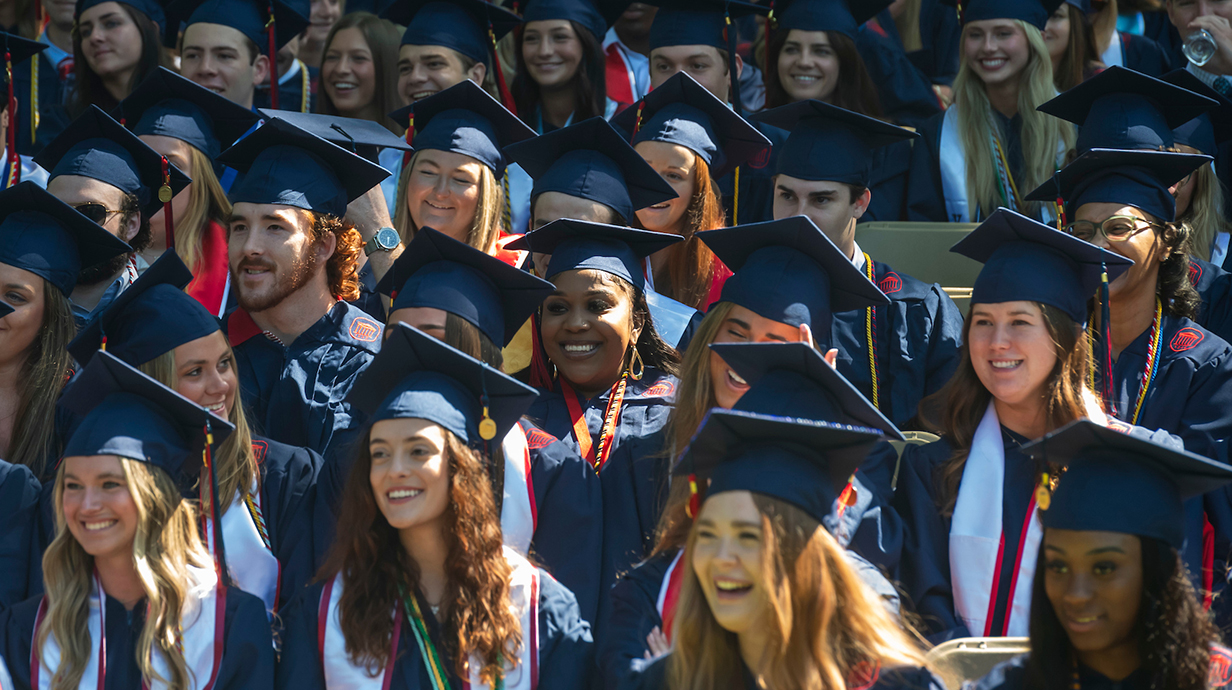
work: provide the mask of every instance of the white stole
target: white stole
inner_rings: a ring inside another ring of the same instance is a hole
[[[1118,31],[1114,31],[1111,40],[1107,49],[1101,56],[1101,62],[1107,67],[1120,66],[1125,67],[1124,63],[1123,48],[1120,35]]]
[[[1032,495],[1028,509],[1029,524],[1019,546],[1019,565],[1010,589],[1011,603],[1005,632],[990,630],[1002,558],[1015,556],[1003,553],[1003,529],[1021,530],[1021,524],[1004,525],[1002,512],[1005,465],[1004,440],[994,404],[991,400],[976,431],[965,463],[959,492],[953,513],[949,537],[949,555],[953,595],[958,615],[973,636],[1027,636],[1032,585],[1043,527]]]
[[[318,650],[322,663],[327,690],[381,690],[389,687],[385,678],[392,675],[395,661],[392,655],[386,669],[374,676],[369,675],[366,668],[353,665],[347,652],[345,638],[340,626],[339,604],[343,587],[340,573],[323,589],[318,608]],[[539,659],[538,618],[539,572],[531,563],[508,547],[503,547],[503,554],[512,568],[510,594],[512,611],[520,620],[523,639],[516,668],[506,662],[505,668],[504,687],[508,690],[534,690],[538,684]],[[475,670],[465,684],[470,690],[488,690],[488,686],[480,682],[477,672],[483,667],[479,660],[473,659],[469,666]],[[402,630],[400,635],[414,634],[409,630]],[[443,663],[451,663],[451,659],[443,658]],[[401,617],[400,611],[395,611],[393,615]],[[406,629],[409,622],[399,626]]]
[[[664,575],[656,602],[656,608],[662,621],[664,619],[666,599],[670,588],[672,577],[677,567],[680,567],[680,561],[684,551],[681,549],[673,559]]]
[[[531,465],[528,443],[521,425],[515,424],[502,441],[502,449],[505,465],[501,519],[503,543],[524,556],[528,553],[537,522],[530,479]]]
[[[228,572],[237,588],[261,598],[271,619],[277,609],[279,593],[281,564],[263,541],[252,516],[241,494],[237,491],[228,509],[221,519],[226,551]],[[206,514],[205,543],[212,555],[215,549],[212,519],[208,514],[208,507],[202,507]],[[251,489],[255,504],[261,508],[261,496],[255,481]]]
[[[183,655],[189,671],[189,690],[210,690],[216,680],[223,653],[223,634],[225,618],[225,590],[219,588],[215,570],[188,566],[191,583],[182,611],[181,635]],[[95,690],[100,687],[100,665],[105,679],[105,660],[99,653],[105,654],[105,601],[100,584],[95,577],[96,586],[88,601],[87,627],[89,632],[91,655],[78,686],[79,690]],[[49,635],[40,656],[36,638],[46,613],[47,604],[45,596],[40,606],[32,638],[31,685],[40,690],[48,690],[62,653],[53,633]],[[164,678],[171,678],[170,667],[157,649],[153,654],[152,667]],[[168,686],[164,682],[147,679],[149,690],[163,690]]]

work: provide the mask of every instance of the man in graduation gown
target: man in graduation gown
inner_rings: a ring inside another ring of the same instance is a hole
[[[229,225],[229,265],[240,308],[228,315],[224,326],[235,352],[243,400],[255,430],[275,440],[326,454],[330,450],[347,453],[346,443],[364,422],[344,400],[353,382],[379,350],[383,325],[346,301],[358,296],[356,261],[361,250],[359,233],[341,221],[349,202],[367,192],[389,174],[383,168],[276,118],[219,156],[220,161],[245,173],[229,196],[234,206]]]
[[[913,137],[912,132],[817,101],[802,101],[762,113],[757,118],[792,132],[779,155],[776,178],[775,218],[807,215],[889,299],[891,303],[833,315],[834,346],[839,350],[837,368],[895,424],[910,428],[921,400],[943,387],[957,366],[964,317],[939,285],[928,285],[879,262],[860,249],[855,234],[857,220],[876,199],[877,190],[870,190],[870,173],[877,149]]]

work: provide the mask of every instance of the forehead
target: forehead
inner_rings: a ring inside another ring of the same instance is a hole
[[[533,21],[525,23],[524,28],[524,32],[541,32],[545,33],[554,31],[563,30],[571,34],[573,33],[571,22],[567,20],[541,20],[539,21]]]
[[[1076,219],[1086,221],[1099,222],[1113,216],[1131,216],[1148,220],[1147,214],[1134,207],[1117,203],[1107,203],[1101,202],[1083,204],[1077,211],[1075,215]]]
[[[698,44],[696,45],[680,45],[659,47],[651,51],[650,58],[665,60],[671,62],[681,62],[689,60],[706,59],[719,60],[718,50],[712,46]]]
[[[826,180],[819,180],[815,181],[801,179],[781,174],[776,176],[775,183],[801,193],[812,193],[833,192],[837,193],[845,188],[844,184],[839,182]]]
[[[443,447],[446,432],[442,427],[434,422],[417,418],[396,418],[377,421],[373,424],[370,436],[370,441],[394,441],[419,436],[435,442]]]
[[[127,18],[127,16],[118,2],[105,2],[90,8],[82,12],[79,18],[79,22],[83,23],[96,21],[108,15],[116,14]]]
[[[606,292],[623,292],[623,280],[605,271],[590,269],[571,269],[559,273],[552,276],[551,281],[557,288],[559,292],[576,293],[598,290]]]
[[[536,198],[532,211],[537,222],[546,222],[566,218],[596,222],[607,222],[611,217],[611,210],[606,206],[594,201],[558,192],[545,192]]]
[[[1009,30],[1017,33],[1021,33],[1020,26],[1013,21],[1006,19],[990,19],[968,22],[964,28],[964,33],[972,31],[982,32],[989,31]]]
[[[416,62],[432,59],[443,59],[456,66],[460,69],[463,63],[461,56],[458,52],[448,47],[431,45],[402,45],[399,50],[399,61]],[[462,82],[461,77],[457,83]]]
[[[247,37],[237,29],[223,25],[204,22],[200,22],[189,25],[183,32],[183,48],[211,49],[222,48],[228,48],[239,50],[246,47]]]
[[[259,204],[248,202],[238,202],[233,206],[232,217],[241,219],[250,224],[254,224],[263,219],[270,218],[275,218],[291,224],[297,227],[305,223],[301,223],[304,212],[300,209],[290,206],[274,204]]]
[[[699,521],[708,521],[718,524],[739,522],[746,523],[760,524],[761,518],[751,492],[742,490],[723,492],[709,496],[704,503],[698,517]]]
[[[788,32],[785,42],[790,43],[813,45],[829,45],[830,41],[827,32],[823,31],[808,31],[797,29],[793,29]]]
[[[119,188],[91,177],[76,175],[61,175],[48,180],[47,191],[65,203],[71,205],[89,202],[102,202],[110,208],[117,209],[124,194]]]
[[[63,461],[64,473],[82,480],[107,475],[124,477],[123,465],[119,457],[114,455],[98,455],[96,456],[75,456],[65,457]]]

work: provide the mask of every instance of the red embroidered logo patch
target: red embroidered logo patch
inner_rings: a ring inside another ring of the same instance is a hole
[[[358,317],[352,321],[349,330],[351,337],[362,342],[374,342],[380,334],[380,326],[374,321],[365,317]]]
[[[1196,286],[1201,279],[1203,271],[1200,265],[1192,261],[1189,268],[1189,277],[1192,284]]]
[[[645,397],[670,397],[674,392],[675,384],[671,381],[662,381],[649,388],[644,394]]]
[[[555,437],[542,430],[536,428],[532,428],[526,432],[528,447],[535,450],[541,449],[557,441]]]
[[[879,677],[880,665],[880,661],[862,661],[857,664],[851,669],[847,682],[847,690],[866,690],[874,685],[877,681]]]
[[[1232,680],[1232,653],[1221,647],[1215,646],[1211,648],[1210,664],[1208,675],[1208,687],[1215,688],[1227,686]]]
[[[260,463],[264,462],[268,453],[268,443],[261,440],[253,440],[251,443],[254,456],[257,462]]]
[[[893,272],[889,272],[878,284],[879,289],[886,294],[891,294],[902,290],[902,278]]]
[[[1195,329],[1186,327],[1176,333],[1170,343],[1170,348],[1175,352],[1181,352],[1189,350],[1195,347],[1204,339],[1204,335]]]
[[[748,166],[755,169],[763,169],[768,165],[771,153],[771,147],[767,146],[749,160]]]

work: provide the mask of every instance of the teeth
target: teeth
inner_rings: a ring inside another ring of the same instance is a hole
[[[1012,361],[995,361],[991,362],[993,368],[1002,369],[1006,369],[1013,368],[1021,364],[1023,360],[1014,360]]]
[[[337,89],[350,89],[357,88],[357,85],[355,83],[347,82],[338,82],[333,85]]]
[[[580,345],[564,345],[563,348],[565,352],[570,352],[581,353],[590,352],[597,348],[597,344],[582,344]]]
[[[245,273],[248,275],[257,275],[265,273],[266,271],[262,269],[245,269]]]
[[[1079,618],[1073,618],[1074,622],[1082,624],[1093,622],[1097,620],[1098,616],[1091,616],[1093,617]]]
[[[388,497],[391,499],[398,499],[419,496],[422,492],[422,490],[396,490],[388,493]]]
[[[740,591],[752,588],[750,584],[716,580],[715,583],[716,588],[722,591]]]
[[[1004,59],[993,59],[991,60],[982,60],[981,63],[987,67],[999,67],[1007,61]]]
[[[89,522],[85,523],[86,531],[96,531],[104,529],[116,524],[117,520],[107,520],[109,521],[95,522]]]
[[[206,406],[206,409],[212,412],[222,412],[224,409],[224,403],[221,402],[216,404]]]
[[[428,91],[423,91],[411,94],[412,100],[417,100],[425,98],[431,96],[436,92]]]
[[[736,383],[743,386],[748,386],[747,382],[739,376],[733,371],[732,372],[729,368],[728,372],[728,376]]]
[[[794,80],[809,83],[817,81],[820,77],[812,76],[801,75],[797,75],[792,77]]]

